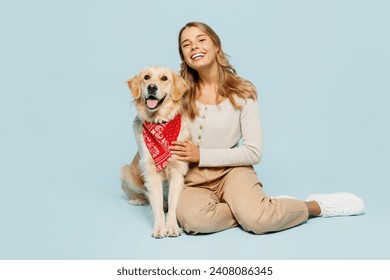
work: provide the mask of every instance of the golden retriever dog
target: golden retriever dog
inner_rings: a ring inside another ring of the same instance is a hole
[[[182,141],[190,137],[186,118],[183,111],[182,98],[188,88],[187,84],[183,78],[171,70],[164,67],[154,66],[143,69],[140,73],[129,80],[128,85],[131,91],[137,111],[137,116],[134,121],[133,127],[138,146],[138,150],[131,164],[123,166],[120,173],[122,187],[129,199],[129,203],[136,205],[144,205],[150,203],[154,220],[154,226],[152,236],[156,238],[162,238],[167,236],[174,237],[181,235],[182,231],[177,222],[176,211],[179,196],[184,186],[184,177],[188,170],[188,163],[179,160],[171,154],[168,148],[172,141]],[[168,199],[168,214],[165,222],[163,189],[165,181],[169,184]]]

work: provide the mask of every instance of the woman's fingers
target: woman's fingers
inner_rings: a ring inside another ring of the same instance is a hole
[[[186,146],[187,144],[187,142],[183,141],[173,141],[172,144],[173,146],[182,147]]]
[[[173,144],[168,148],[172,151],[183,151],[188,149],[188,143],[187,143],[184,141],[175,141],[171,143]]]
[[[176,141],[172,142],[172,144],[169,148],[172,154],[178,156],[180,160],[182,160],[192,162],[198,162],[199,160],[199,151],[197,147],[189,140],[184,140],[186,141]]]

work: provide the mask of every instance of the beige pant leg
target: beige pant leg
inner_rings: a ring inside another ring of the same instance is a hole
[[[229,173],[224,178],[224,185],[222,197],[223,201],[228,204],[235,218],[238,222],[246,231],[250,231],[259,234],[278,231],[290,228],[305,222],[309,216],[305,202],[293,199],[272,199],[264,193],[253,167],[236,167],[231,169]]]
[[[186,232],[194,234],[199,233],[208,233],[220,231],[237,226],[238,225],[227,203],[221,202],[220,190],[223,186],[222,184],[224,176],[228,173],[229,169],[223,168],[201,168],[192,166],[186,176],[186,186],[180,196],[177,208],[177,219]]]
[[[234,217],[227,203],[221,203],[219,198],[214,193],[214,192],[208,189],[197,187],[186,187],[181,193],[177,209],[177,218],[180,224],[186,232],[193,234],[202,233],[210,233],[220,231],[237,226],[237,222]]]

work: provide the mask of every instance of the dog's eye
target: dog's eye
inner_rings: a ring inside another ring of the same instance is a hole
[[[164,76],[162,77],[161,78],[162,81],[167,81],[169,79],[165,76]]]
[[[149,80],[150,78],[150,76],[149,75],[145,75],[144,78],[145,80]]]

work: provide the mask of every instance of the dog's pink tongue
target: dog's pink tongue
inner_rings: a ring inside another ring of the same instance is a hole
[[[146,101],[148,107],[152,109],[156,107],[158,103],[158,100],[154,99],[148,99],[147,102]]]

